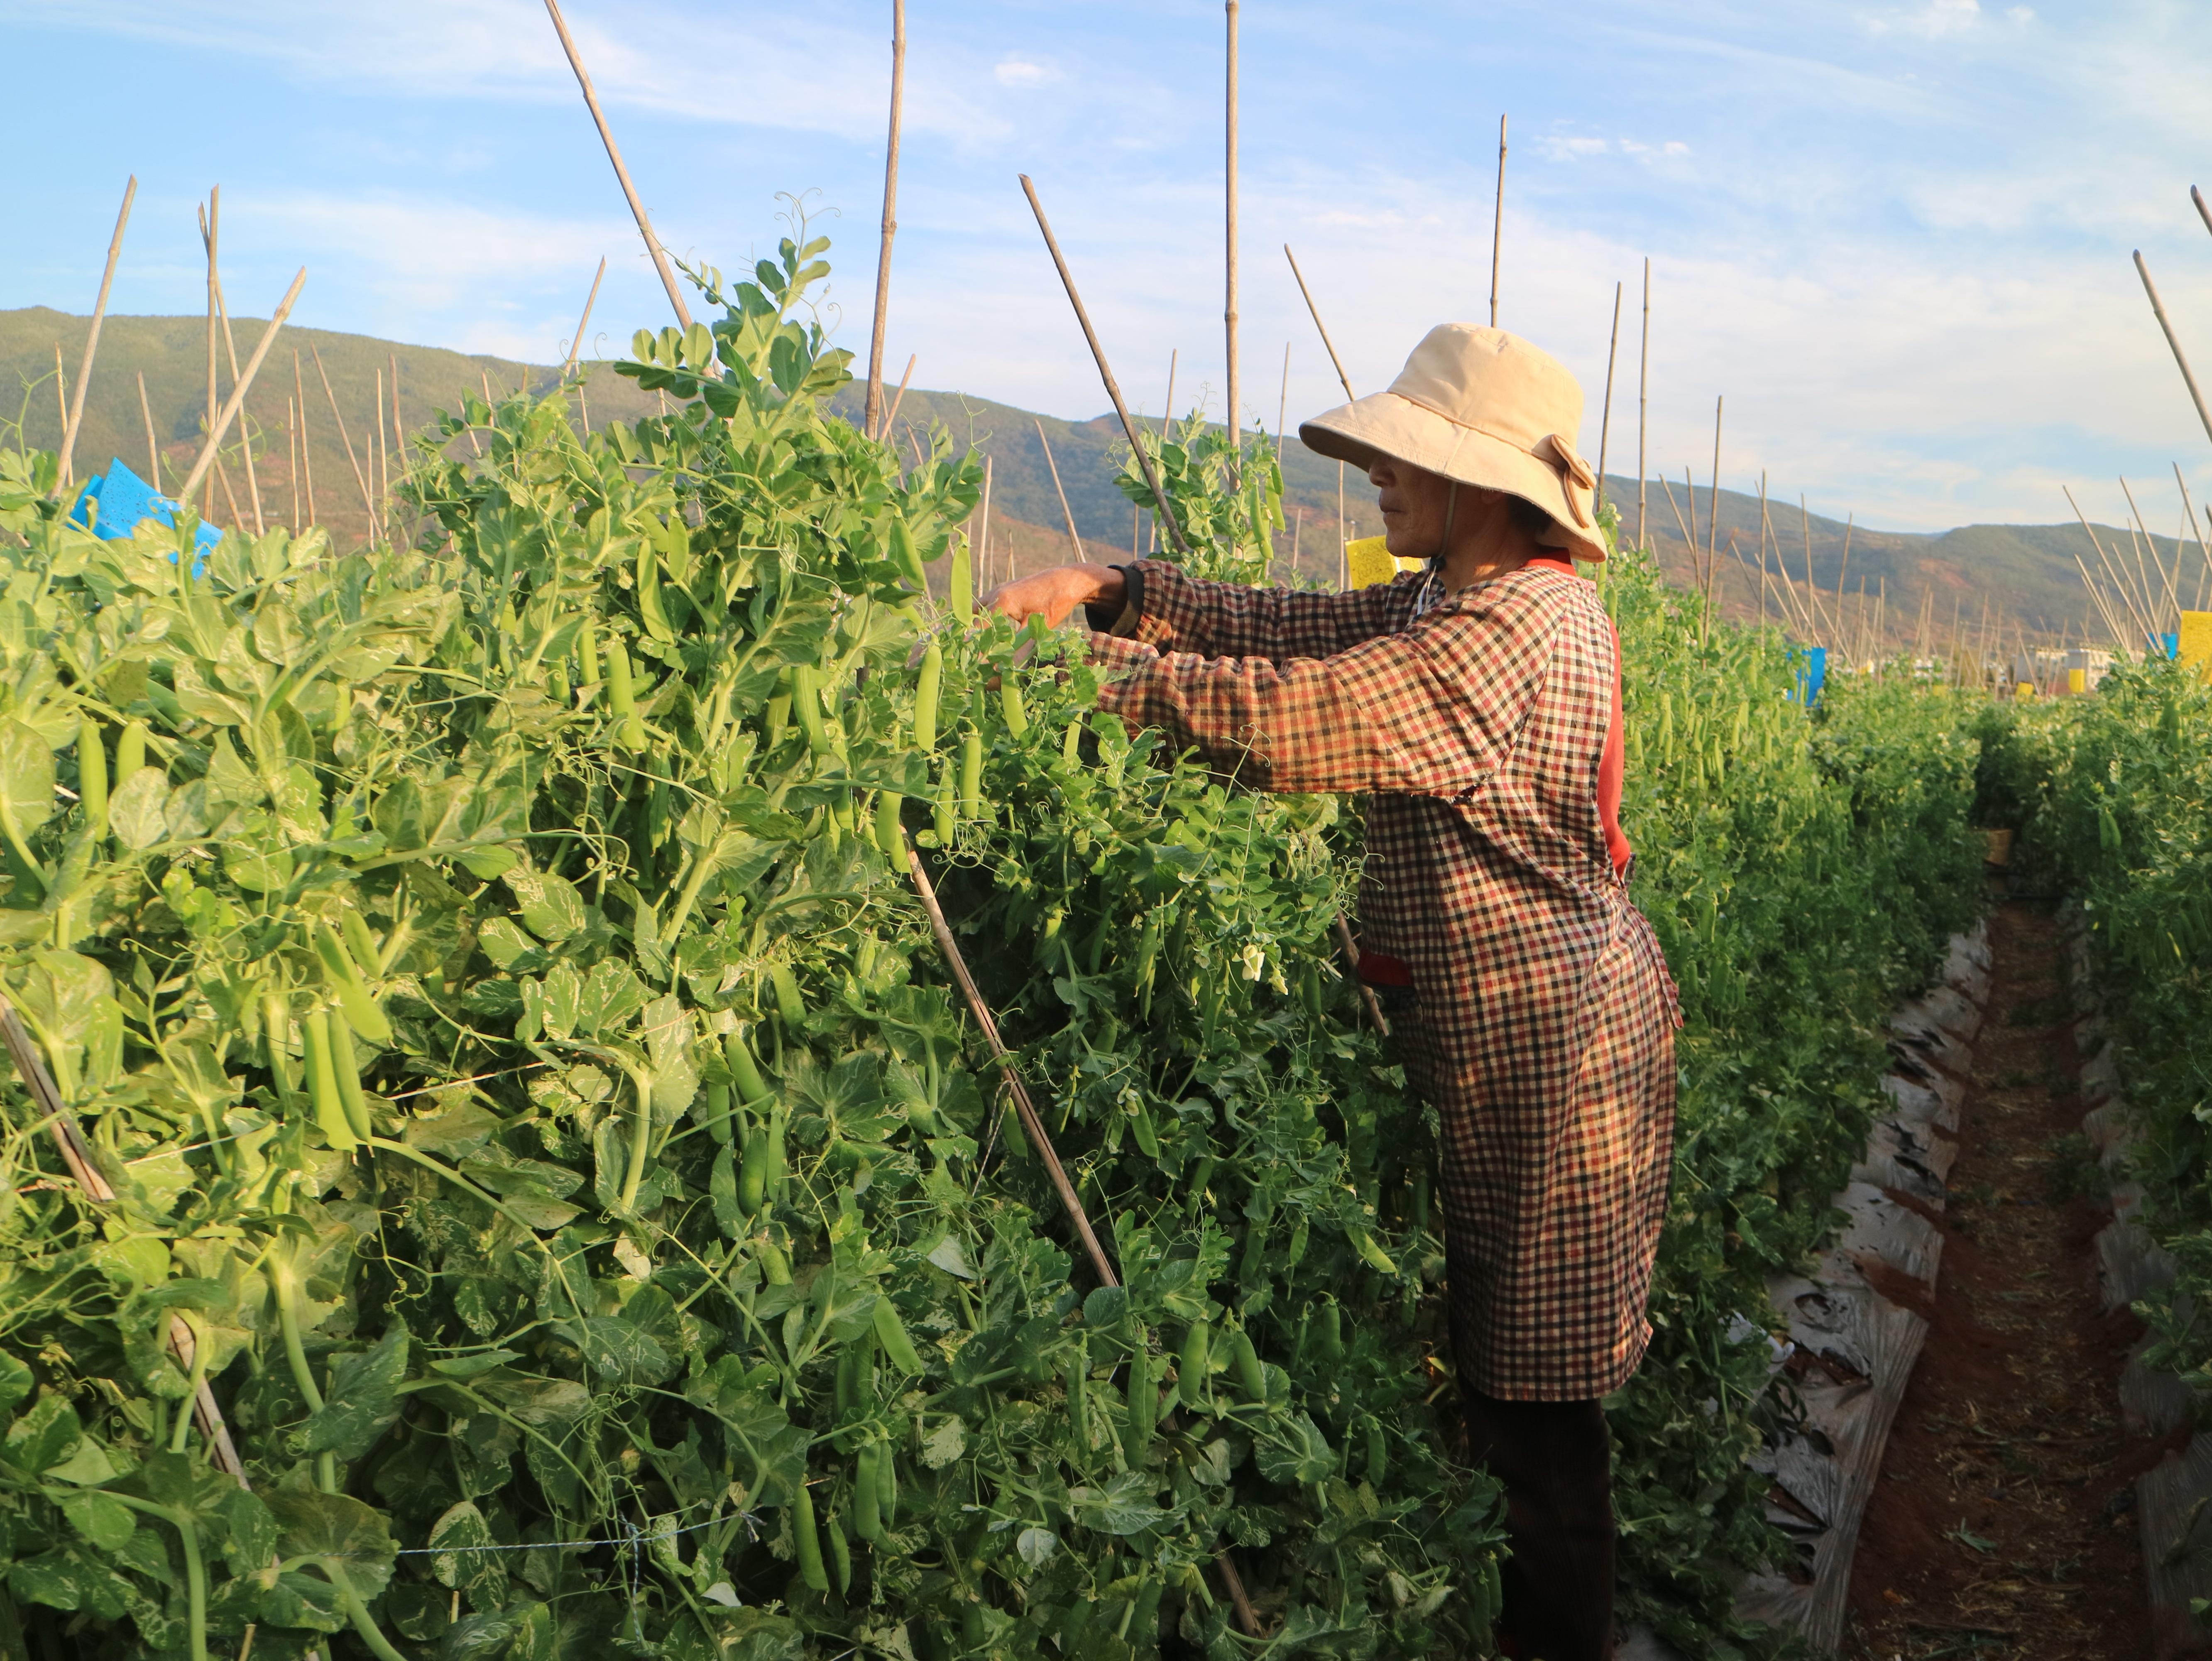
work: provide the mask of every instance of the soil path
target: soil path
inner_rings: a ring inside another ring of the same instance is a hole
[[[2100,1317],[2092,1269],[2092,1238],[2110,1217],[2077,1131],[2081,1113],[2059,932],[2046,910],[2014,902],[1992,916],[1993,988],[1963,1104],[1960,1154],[1952,1171],[1933,1327],[1903,1402],[1857,1546],[1843,1655],[1856,1661],[1930,1661],[1940,1656],[2026,1661],[2135,1661],[2151,1653],[2131,1482],[2163,1450],[2128,1446],[2118,1415],[2118,1378],[2141,1327],[2129,1313]]]

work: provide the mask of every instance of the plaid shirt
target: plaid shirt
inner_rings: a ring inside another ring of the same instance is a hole
[[[1534,566],[1443,597],[1429,574],[1335,595],[1200,581],[1161,561],[1131,567],[1133,605],[1112,634],[1091,636],[1100,667],[1127,672],[1100,707],[1197,748],[1249,786],[1273,792],[1370,792],[1359,910],[1364,947],[1404,961],[1415,1004],[1398,1029],[1409,1080],[1440,1114],[1442,1193],[1455,1359],[1463,1384],[1502,1399],[1583,1400],[1616,1390],[1635,1369],[1650,1335],[1644,1311],[1670,1170],[1674,1099],[1674,990],[1652,934],[1613,864],[1597,801],[1597,777],[1616,681],[1616,637],[1593,584]]]

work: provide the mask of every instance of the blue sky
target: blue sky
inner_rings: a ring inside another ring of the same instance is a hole
[[[1273,426],[1287,341],[1291,419],[1340,398],[1280,252],[1293,244],[1359,392],[1379,389],[1430,323],[1486,316],[1498,117],[1510,114],[1500,320],[1567,361],[1589,393],[1582,447],[1595,455],[1614,281],[1626,281],[1610,463],[1633,470],[1638,272],[1652,259],[1651,468],[1710,470],[1715,396],[1727,396],[1722,482],[1748,488],[1765,467],[1776,494],[1893,529],[2064,518],[2063,481],[2105,518],[2121,513],[2116,474],[2169,482],[2143,502],[2158,529],[2176,519],[2170,461],[2212,496],[2212,456],[2128,259],[2141,246],[2196,362],[2212,377],[2212,243],[2186,192],[2212,180],[2212,31],[2183,3],[2013,6],[1975,0],[1335,4],[1244,0],[1242,198],[1244,413]],[[196,311],[203,303],[193,201],[222,183],[227,293],[239,313],[265,313],[300,263],[310,268],[299,322],[547,360],[565,344],[599,256],[611,256],[592,331],[605,354],[667,310],[538,0],[0,0],[18,159],[4,187],[0,303],[88,310],[125,175],[141,185],[113,304],[118,312]],[[888,349],[894,373],[917,353],[916,380],[1079,418],[1107,407],[1015,180],[1033,174],[1132,403],[1158,411],[1170,349],[1182,350],[1178,403],[1222,396],[1221,6],[1176,0],[912,1],[905,145]],[[775,245],[780,192],[803,192],[836,261],[839,340],[866,354],[889,70],[889,0],[784,7],[570,0],[565,9],[662,237],[679,253],[737,268]]]

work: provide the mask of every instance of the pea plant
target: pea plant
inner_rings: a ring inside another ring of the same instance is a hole
[[[190,523],[104,543],[69,524],[49,457],[1,453],[0,979],[113,1200],[76,1186],[30,1094],[8,1091],[0,1198],[0,1622],[92,1655],[337,1655],[552,1658],[599,1648],[682,1657],[1409,1656],[1485,1647],[1498,1588],[1495,1488],[1449,1460],[1435,1408],[1424,1127],[1333,967],[1325,929],[1347,883],[1328,804],[1232,795],[1195,764],[1097,714],[1080,649],[974,618],[962,532],[980,471],[943,433],[913,466],[823,412],[848,365],[808,317],[825,246],[799,235],[739,283],[700,273],[714,323],[638,338],[623,371],[671,394],[671,414],[578,437],[560,396],[470,403],[418,445],[406,490],[424,527],[414,545],[338,552],[321,535],[229,536],[198,566]],[[1085,1265],[914,896],[914,846],[1119,1272],[1108,1287]],[[191,1405],[206,1385],[240,1458],[234,1475]],[[952,565],[950,602],[923,597],[937,561]]]

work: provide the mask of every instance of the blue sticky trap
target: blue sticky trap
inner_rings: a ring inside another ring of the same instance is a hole
[[[2150,654],[2171,660],[2178,658],[2179,650],[2179,636],[2178,632],[2166,632],[2148,636],[2147,639]]]
[[[1824,687],[1826,670],[1827,648],[1820,647],[1804,648],[1804,666],[1797,678],[1796,686],[1785,695],[1790,700],[1802,703],[1808,708],[1816,703]]]
[[[118,459],[112,460],[108,471],[89,481],[71,514],[72,521],[95,532],[103,539],[129,538],[140,523],[150,517],[164,526],[174,527],[174,514],[181,504],[160,494]],[[224,533],[222,530],[203,520],[196,532],[195,546],[201,563],[217,546]],[[93,508],[97,503],[96,529]]]

